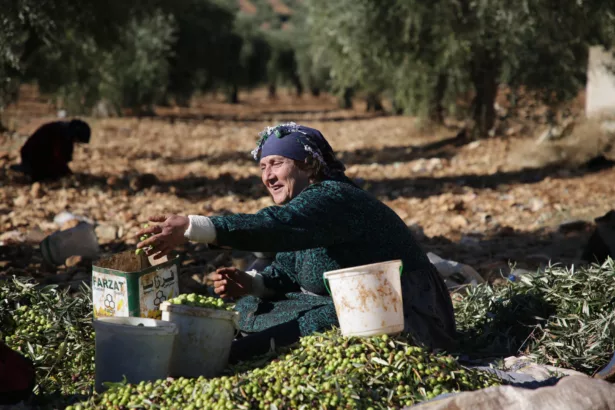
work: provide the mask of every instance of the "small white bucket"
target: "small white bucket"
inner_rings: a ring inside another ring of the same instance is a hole
[[[125,375],[129,383],[162,379],[167,378],[174,342],[179,329],[175,324],[159,320],[133,317],[106,317],[93,320],[95,331],[95,387],[98,392],[103,391],[103,382],[120,382]]]
[[[236,333],[235,320],[237,316],[237,312],[222,310],[171,304],[167,302],[163,302],[160,307],[162,311],[162,320],[174,323],[179,327],[179,333],[175,345],[169,375],[173,377],[216,377],[227,366],[231,345]]]
[[[403,302],[401,288],[400,274],[402,266],[401,260],[391,261],[325,272],[323,276],[329,284],[340,326],[340,330],[344,336],[360,336],[365,337],[386,334],[394,334],[403,331],[404,327]]]

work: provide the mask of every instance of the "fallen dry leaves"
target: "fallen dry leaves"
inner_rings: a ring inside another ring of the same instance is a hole
[[[455,139],[455,130],[443,128],[428,132],[420,130],[413,118],[367,115],[360,107],[355,110],[338,110],[333,99],[304,97],[296,100],[284,94],[274,102],[267,101],[261,92],[243,97],[242,105],[233,106],[214,101],[205,101],[190,108],[161,109],[155,118],[88,119],[93,130],[91,145],[77,147],[71,167],[76,175],[61,181],[31,185],[7,169],[9,164],[18,162],[19,148],[28,134],[53,116],[21,116],[17,135],[0,136],[0,234],[7,236],[0,250],[0,274],[26,274],[41,278],[71,280],[87,266],[71,263],[71,268],[46,266],[42,261],[36,240],[60,228],[53,221],[55,215],[64,210],[95,220],[104,252],[114,253],[134,245],[133,235],[150,215],[172,213],[212,215],[235,212],[253,212],[272,204],[261,184],[258,168],[250,157],[258,132],[271,123],[293,120],[321,130],[347,165],[347,174],[394,209],[408,225],[419,225],[426,236],[420,239],[428,251],[472,265],[485,276],[495,273],[510,261],[517,261],[520,266],[535,267],[551,259],[568,263],[574,261],[588,235],[591,226],[564,233],[556,229],[563,222],[578,219],[592,220],[612,209],[615,197],[614,170],[610,168],[600,170],[548,168],[527,171],[508,160],[511,144],[527,139],[527,144],[534,144],[530,136],[502,136],[474,142]],[[221,265],[231,263],[239,254],[222,256],[219,251],[206,251],[202,245],[189,245],[184,250],[186,276],[197,275]]]

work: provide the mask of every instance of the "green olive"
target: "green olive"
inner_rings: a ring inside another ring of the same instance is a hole
[[[421,347],[412,345],[412,339],[404,335],[344,338],[337,329],[304,337],[294,347],[282,349],[278,358],[263,365],[263,357],[227,369],[224,376],[213,378],[186,378],[166,379],[112,387],[104,393],[94,395],[84,402],[72,405],[69,409],[138,408],[148,407],[175,409],[256,409],[333,408],[337,409],[368,408],[403,408],[448,392],[470,391],[499,384],[494,376],[462,368],[453,357],[443,354],[433,354]],[[83,383],[78,389],[70,390],[74,380],[84,379],[93,384],[94,366],[94,334],[90,328],[78,321],[64,322],[66,315],[45,312],[47,304],[27,310],[33,314],[28,316],[25,309],[12,311],[12,317],[18,324],[15,330],[5,334],[5,339],[11,347],[28,354],[30,345],[37,355],[45,355],[49,351],[55,352],[54,361],[60,351],[64,351],[64,361],[53,376],[64,384],[63,393],[84,392]],[[231,305],[218,298],[194,294],[182,294],[171,300],[170,303],[212,309],[233,309]],[[39,333],[38,328],[52,323],[55,331]],[[83,317],[90,313],[91,305],[85,305]],[[50,337],[60,337],[50,342]]]
[[[222,299],[206,296],[194,294],[183,294],[169,301],[169,302],[173,304],[193,306],[194,307],[200,307],[212,309],[229,310],[233,310],[233,305],[225,303]]]

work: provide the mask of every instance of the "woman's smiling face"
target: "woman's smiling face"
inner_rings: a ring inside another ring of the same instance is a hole
[[[261,177],[263,182],[271,195],[274,202],[278,205],[282,205],[288,202],[304,190],[310,183],[309,177],[308,173],[297,166],[294,160],[278,155],[271,155],[260,159]]]

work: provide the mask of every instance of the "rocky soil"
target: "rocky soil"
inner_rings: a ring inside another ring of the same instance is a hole
[[[73,258],[57,268],[43,263],[39,243],[44,237],[61,228],[53,218],[64,210],[95,222],[98,239],[106,255],[134,247],[134,234],[150,215],[170,213],[214,215],[227,213],[252,212],[272,204],[260,182],[259,169],[250,157],[258,132],[271,123],[293,121],[320,129],[347,166],[347,174],[395,210],[404,221],[415,230],[426,250],[473,266],[482,276],[495,281],[512,261],[520,267],[533,268],[549,262],[575,263],[592,229],[593,219],[612,209],[615,198],[615,170],[608,166],[547,167],[525,170],[511,156],[511,147],[521,144],[535,144],[535,135],[525,127],[525,133],[509,132],[476,142],[457,137],[455,127],[424,130],[413,118],[367,114],[360,104],[353,110],[338,110],[333,99],[304,97],[296,100],[284,95],[272,103],[260,92],[243,96],[243,102],[235,107],[209,98],[190,108],[160,108],[156,117],[88,119],[93,129],[91,144],[76,147],[72,168],[74,175],[61,181],[33,185],[7,167],[19,161],[19,149],[25,138],[41,124],[56,118],[44,101],[24,102],[12,108],[16,132],[0,135],[0,275],[28,275],[43,281],[75,284],[89,278],[90,261]],[[203,288],[203,274],[219,266],[233,264],[245,266],[249,254],[208,250],[203,245],[188,245],[180,251],[184,257],[181,275],[185,291],[198,291]]]

